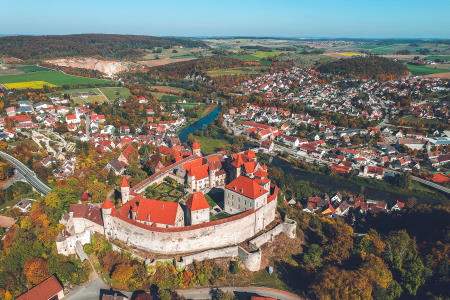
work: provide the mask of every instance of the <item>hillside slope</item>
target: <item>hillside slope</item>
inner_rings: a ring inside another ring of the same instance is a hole
[[[376,56],[369,56],[365,57],[359,57],[346,59],[342,59],[337,61],[322,64],[316,69],[322,73],[329,73],[339,75],[354,77],[361,79],[367,79],[372,78],[382,80],[391,80],[408,74],[409,72],[405,65],[399,62],[387,58]]]
[[[140,57],[142,53],[140,49],[158,47],[171,47],[175,46],[194,47],[207,47],[204,42],[187,39],[171,38],[164,38],[151,36],[133,35],[101,34],[77,34],[75,35],[60,35],[38,36],[12,36],[0,37],[0,55],[9,56],[27,60],[30,59],[43,59],[58,58],[72,56],[99,56],[104,58],[117,59],[134,59]]]

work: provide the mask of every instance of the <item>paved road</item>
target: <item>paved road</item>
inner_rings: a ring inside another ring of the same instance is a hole
[[[235,293],[238,296],[251,296],[257,295],[265,297],[269,297],[284,300],[300,300],[305,299],[297,295],[284,291],[263,287],[219,287],[222,291]],[[198,300],[202,300],[211,299],[211,292],[212,288],[198,288],[196,289],[190,289],[176,290],[177,293],[183,296],[188,299]]]
[[[51,192],[51,188],[49,187],[38,178],[35,172],[31,170],[25,165],[21,162],[12,156],[4,152],[0,151],[0,157],[6,160],[12,164],[25,179],[31,185],[39,192],[42,194],[46,195],[50,193]]]
[[[108,290],[109,288],[102,280],[97,277],[91,281],[84,285],[78,286],[76,287],[67,294],[64,298],[64,299],[71,300],[96,300],[100,299],[100,289],[104,289]]]

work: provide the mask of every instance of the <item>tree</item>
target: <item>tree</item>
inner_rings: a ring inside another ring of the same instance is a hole
[[[328,220],[325,220],[323,228],[325,235],[329,238],[328,242],[324,246],[324,260],[328,262],[334,262],[341,263],[346,260],[350,257],[350,251],[353,247],[353,229],[342,221],[338,221],[336,222]]]
[[[307,266],[311,266],[315,268],[323,266],[322,265],[322,258],[323,250],[321,246],[317,244],[311,244],[305,251],[303,254],[302,259],[303,263]]]
[[[333,299],[346,300],[352,300],[356,299],[365,300],[372,300],[372,287],[368,280],[369,279],[357,272],[341,269],[335,266],[327,265],[319,274],[317,280],[310,286],[310,290],[314,297],[319,300],[329,300]]]
[[[230,268],[229,266],[230,272],[233,274],[235,274],[239,273],[239,262],[237,261],[230,261]]]
[[[45,280],[46,279],[51,276],[50,272],[49,271],[48,263],[44,259],[36,257],[33,257],[26,261],[26,262],[24,266],[24,270],[23,272],[27,279],[29,284],[33,286],[38,284]]]

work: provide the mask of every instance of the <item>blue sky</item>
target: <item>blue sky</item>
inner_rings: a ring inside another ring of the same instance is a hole
[[[0,0],[2,11],[0,19],[0,34],[59,34],[82,33],[107,33],[185,36],[275,36],[298,37],[317,37],[420,38],[425,37],[450,38],[450,0],[280,0],[239,0],[119,0],[22,0],[16,1]]]

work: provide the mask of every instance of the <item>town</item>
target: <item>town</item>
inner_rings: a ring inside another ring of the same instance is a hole
[[[255,41],[251,39],[149,39],[130,35],[137,41],[134,61],[90,58],[85,63],[79,58],[31,61],[27,50],[20,48],[20,59],[0,52],[0,299],[289,299],[333,299],[344,293],[344,281],[354,277],[363,283],[351,291],[361,299],[425,299],[425,295],[445,296],[448,276],[437,265],[448,265],[448,201],[450,193],[450,83],[446,76],[420,76],[409,67],[445,64],[446,56],[394,57],[367,52],[331,52],[332,47],[366,47],[366,41],[284,41],[283,47],[270,40]],[[111,39],[129,51],[128,36],[87,36],[108,49]],[[68,40],[86,52],[83,38],[67,36]],[[298,63],[289,57],[317,59],[313,64]],[[232,45],[242,51],[229,50]]]

